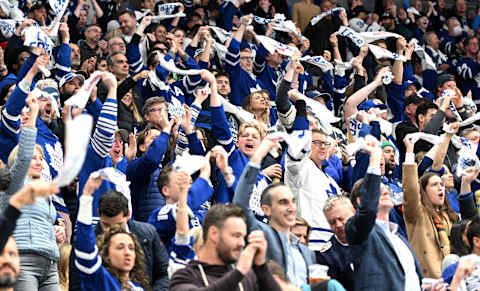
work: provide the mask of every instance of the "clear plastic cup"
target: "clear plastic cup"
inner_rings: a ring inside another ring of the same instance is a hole
[[[329,267],[324,265],[317,264],[313,264],[309,266],[308,265],[309,273],[309,281],[311,285],[313,285],[329,279],[328,274]]]

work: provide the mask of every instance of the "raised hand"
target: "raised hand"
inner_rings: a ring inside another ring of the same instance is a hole
[[[87,195],[91,196],[101,185],[102,183],[102,179],[100,176],[96,176],[91,173],[84,187],[83,191],[83,195]]]
[[[182,116],[181,125],[183,129],[187,135],[191,134],[193,132],[191,124],[192,114],[191,109],[188,105],[184,104],[184,108],[185,112]]]
[[[108,91],[117,89],[117,81],[115,77],[112,73],[108,72],[103,72],[101,75],[101,77],[103,84],[107,87]]]
[[[277,178],[281,178],[282,174],[282,168],[280,164],[274,164],[262,170],[262,174],[271,178],[272,179]]]
[[[124,145],[125,149],[124,147],[125,158],[126,157],[128,161],[135,159],[137,151],[137,146],[135,134],[131,133],[129,135],[129,143]]]
[[[374,79],[374,80],[379,86],[383,84],[383,77],[388,73],[386,72],[391,72],[391,71],[390,67],[384,67],[380,69]]]

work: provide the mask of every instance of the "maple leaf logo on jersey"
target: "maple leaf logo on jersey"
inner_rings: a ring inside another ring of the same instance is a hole
[[[57,173],[59,172],[63,165],[63,150],[61,145],[57,140],[54,147],[53,147],[49,144],[45,144],[45,148],[47,153],[50,158],[50,161],[49,166],[54,169]]]

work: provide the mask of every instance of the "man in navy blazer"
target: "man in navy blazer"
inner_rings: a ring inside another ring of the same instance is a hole
[[[421,290],[422,271],[414,252],[407,241],[400,235],[396,234],[396,225],[389,221],[389,212],[393,207],[388,188],[380,183],[381,178],[380,163],[382,152],[379,142],[374,137],[368,136],[363,150],[370,154],[370,164],[363,182],[363,187],[360,187],[360,205],[357,213],[346,222],[346,234],[350,249],[349,258],[347,264],[353,263],[354,271],[355,290],[370,290],[412,291]]]

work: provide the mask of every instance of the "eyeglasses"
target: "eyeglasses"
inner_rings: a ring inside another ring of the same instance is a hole
[[[326,147],[331,145],[331,143],[330,142],[315,140],[313,142],[312,140],[312,145],[321,146]]]

